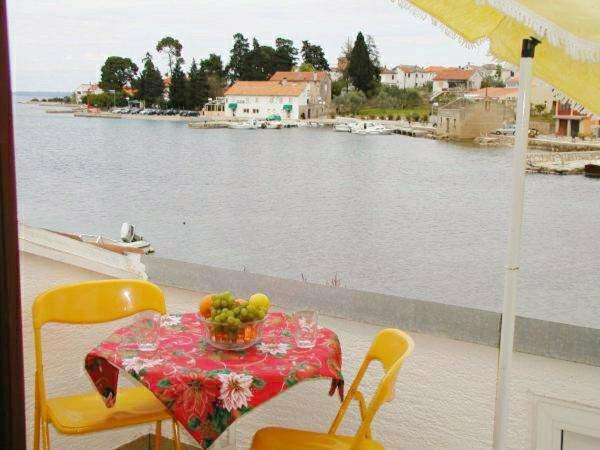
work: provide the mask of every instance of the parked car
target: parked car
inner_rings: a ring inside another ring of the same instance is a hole
[[[508,124],[503,127],[497,129],[493,132],[497,135],[515,135],[516,129],[514,124]]]
[[[141,109],[136,107],[132,108],[131,108],[129,112],[131,114],[139,114],[141,111]]]

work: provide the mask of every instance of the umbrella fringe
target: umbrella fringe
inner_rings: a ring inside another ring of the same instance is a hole
[[[478,5],[488,5],[494,8],[531,29],[536,33],[538,38],[543,38],[556,47],[562,48],[572,57],[577,60],[593,62],[600,62],[600,44],[583,39],[562,28],[545,18],[532,11],[514,0],[475,0]]]
[[[422,20],[426,20],[429,16],[433,25],[441,30],[449,37],[457,41],[460,45],[469,49],[473,49],[479,47],[481,43],[487,41],[487,38],[483,38],[473,42],[466,39],[457,32],[443,23],[437,20],[433,17],[413,4],[408,0],[391,0],[392,2],[397,4],[401,8],[406,10],[414,16]]]
[[[591,110],[586,109],[583,105],[579,104],[566,94],[558,89],[553,88],[553,97],[557,100],[563,103],[567,103],[568,102],[571,108],[576,111],[583,114],[593,114]]]
[[[577,60],[592,62],[600,62],[600,43],[592,42],[581,38],[561,28],[555,24],[518,3],[514,0],[475,0],[476,5],[486,5],[499,11],[528,27],[535,32],[537,38],[543,38],[556,47],[563,49],[568,55]],[[432,23],[437,27],[443,30],[445,34],[460,42],[463,46],[473,49],[488,38],[483,38],[473,42],[467,40],[457,32],[432,17]],[[390,0],[420,19],[424,20],[430,15],[415,5],[409,0]]]

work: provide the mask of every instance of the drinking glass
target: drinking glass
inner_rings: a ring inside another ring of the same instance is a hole
[[[160,328],[160,323],[161,315],[153,311],[144,311],[139,313],[135,325],[135,337],[140,351],[145,352],[155,351],[158,346],[158,340]]]
[[[294,334],[296,345],[300,348],[311,348],[315,346],[318,332],[318,317],[316,311],[305,310],[307,311],[299,311],[294,313],[292,317],[294,326]]]

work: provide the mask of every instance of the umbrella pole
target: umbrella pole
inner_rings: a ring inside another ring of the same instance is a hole
[[[507,438],[509,411],[513,345],[515,322],[515,310],[517,290],[517,276],[519,268],[519,257],[523,211],[525,174],[525,157],[528,141],[531,87],[534,51],[539,42],[536,38],[523,39],[519,75],[519,86],[516,119],[517,117],[513,161],[513,180],[511,206],[511,218],[509,236],[509,242],[504,291],[497,379],[493,443],[493,450],[507,450]]]

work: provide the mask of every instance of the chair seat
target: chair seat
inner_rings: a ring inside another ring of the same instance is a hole
[[[253,439],[251,450],[340,450],[349,449],[354,438],[349,436],[344,436],[312,432],[292,429],[272,427],[268,427],[260,430],[256,433]],[[364,439],[361,443],[360,450],[385,450],[384,446],[373,440]]]
[[[52,398],[47,400],[48,414],[51,423],[61,432],[67,434],[76,434],[150,422],[167,419],[171,417],[162,403],[145,387],[134,387],[136,388],[119,389],[115,405],[111,408],[107,408],[97,391],[70,396]]]

